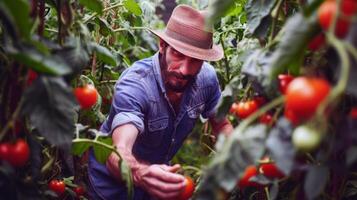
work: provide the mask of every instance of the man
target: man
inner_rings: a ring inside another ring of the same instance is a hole
[[[206,30],[204,14],[186,5],[180,5],[174,9],[173,13],[164,32],[151,30],[160,38],[159,52],[149,58],[136,62],[122,74],[116,85],[113,103],[108,117],[102,126],[101,130],[112,135],[113,143],[132,171],[134,184],[134,199],[175,199],[185,186],[184,176],[174,173],[181,167],[178,165],[170,166],[169,162],[181,146],[187,136],[192,130],[197,119],[201,115],[209,120],[215,133],[222,132],[229,135],[233,128],[227,119],[215,120],[215,107],[221,95],[218,81],[213,67],[204,61],[216,61],[223,57],[222,48],[213,44],[212,39],[212,33]],[[118,166],[118,157],[114,154],[110,155],[106,165],[99,164],[91,152],[89,162],[89,178],[91,185],[90,192],[94,199],[127,199],[127,193],[125,185],[121,178]]]

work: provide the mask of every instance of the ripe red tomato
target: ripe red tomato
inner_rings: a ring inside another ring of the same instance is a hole
[[[238,103],[237,113],[236,111],[236,113],[239,118],[244,119],[246,118],[257,110],[258,110],[258,105],[255,100],[249,100],[247,101],[242,101]]]
[[[273,116],[270,114],[266,113],[262,115],[259,119],[260,122],[264,124],[270,125],[273,119]]]
[[[179,196],[178,200],[185,200],[189,199],[192,195],[194,191],[195,187],[193,180],[190,177],[186,176],[185,175],[185,179],[186,185],[184,189]]]
[[[351,118],[356,119],[357,119],[357,107],[352,107],[354,108],[351,108],[349,115]]]
[[[300,120],[293,111],[290,110],[285,108],[284,114],[285,118],[287,118],[292,124],[296,126],[297,125],[300,123]]]
[[[9,160],[11,156],[11,144],[9,143],[1,143],[0,146],[0,159],[2,160],[9,161]]]
[[[279,83],[279,91],[283,94],[287,93],[286,92],[286,90],[291,81],[295,78],[294,77],[288,74],[280,74],[278,75]]]
[[[98,97],[98,93],[95,87],[91,85],[86,85],[84,86],[75,88],[74,93],[82,109],[88,109],[92,107],[97,101]]]
[[[356,13],[357,9],[357,2],[354,0],[342,0],[340,10],[341,8],[341,12],[340,12],[343,16],[339,15],[338,19],[337,19],[335,32],[336,36],[342,38],[346,36],[348,32],[350,26],[351,20],[350,18]],[[324,1],[318,9],[318,17],[320,26],[325,30],[328,30],[330,25],[331,25],[333,20],[335,17],[337,12],[338,6],[336,1]]]
[[[320,33],[320,34],[316,36],[309,42],[308,47],[311,51],[316,51],[320,49],[325,43],[325,35],[322,33]]]
[[[36,72],[31,69],[30,68],[27,75],[27,79],[26,82],[29,87],[36,78],[37,80],[38,74]]]
[[[262,96],[256,96],[255,95],[254,100],[257,104],[259,108],[260,107],[266,103],[268,101]]]
[[[9,162],[12,166],[17,167],[21,167],[25,165],[29,158],[30,154],[30,149],[26,141],[22,139],[18,139],[15,144],[11,145],[10,151],[10,155]]]
[[[85,192],[83,187],[82,186],[78,186],[73,189],[73,190],[76,194],[77,198],[79,198],[84,195]]]
[[[274,163],[264,163],[266,164],[261,164],[260,168],[260,172],[266,176],[266,177],[271,178],[277,178],[279,179],[284,177],[285,176],[283,172],[280,171]]]
[[[229,113],[237,115],[238,107],[238,103],[234,102],[231,106],[230,111],[229,109]]]
[[[285,105],[287,110],[292,113],[300,120],[304,119],[305,120],[311,117],[315,112],[320,103],[326,98],[330,91],[330,86],[328,82],[324,79],[316,78],[298,77],[293,80],[289,85],[286,92],[286,103]]]
[[[250,166],[247,166],[241,179],[239,180],[238,185],[242,189],[246,187],[261,187],[262,185],[258,183],[254,182],[250,182],[249,180],[250,178],[255,176],[258,175],[258,171],[259,172],[256,166],[252,165],[248,165]]]
[[[57,180],[53,179],[55,180],[51,180],[49,184],[49,189],[50,189],[59,195],[62,195],[65,191],[65,183],[63,181]]]

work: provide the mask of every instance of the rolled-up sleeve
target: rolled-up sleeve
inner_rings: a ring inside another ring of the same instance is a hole
[[[143,82],[139,76],[134,74],[133,75],[129,74],[130,75],[126,75],[119,80],[115,86],[114,99],[112,106],[113,112],[113,116],[111,124],[110,133],[112,133],[118,126],[130,123],[134,125],[138,130],[141,134],[144,130],[144,114],[145,112],[147,99],[145,90],[143,86]]]

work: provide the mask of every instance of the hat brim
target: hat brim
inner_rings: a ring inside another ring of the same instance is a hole
[[[151,32],[157,36],[162,39],[171,46],[178,51],[183,54],[190,57],[206,61],[217,61],[223,58],[224,54],[223,52],[223,48],[219,45],[217,45],[213,44],[211,49],[205,49],[196,47],[167,36],[164,31],[158,30],[153,30],[149,29]]]

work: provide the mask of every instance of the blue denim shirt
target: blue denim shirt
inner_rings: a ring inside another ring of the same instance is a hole
[[[157,52],[154,56],[136,62],[129,68],[124,71],[115,86],[114,99],[108,117],[101,127],[101,131],[110,134],[119,126],[125,124],[130,123],[136,126],[139,131],[139,133],[133,147],[133,155],[139,159],[155,164],[169,163],[193,128],[197,119],[201,115],[205,118],[212,116],[215,111],[215,107],[221,95],[218,80],[214,68],[209,64],[204,62],[200,71],[191,84],[185,91],[183,95],[178,113],[176,113],[169,102],[161,75],[159,60],[159,55]],[[89,178],[96,193],[104,199],[126,199],[126,190],[125,185],[114,180],[105,166],[98,163],[95,159],[92,152],[89,159]],[[151,199],[144,191],[137,187],[134,187],[134,199]]]

